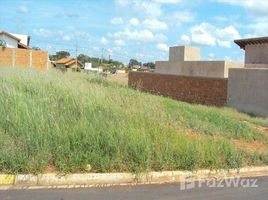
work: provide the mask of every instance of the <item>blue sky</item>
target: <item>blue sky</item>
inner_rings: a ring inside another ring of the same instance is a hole
[[[202,59],[207,60],[226,60],[243,61],[244,52],[233,43],[234,39],[268,35],[268,1],[264,0],[0,0],[0,30],[16,33],[31,35],[31,46],[37,46],[52,53],[59,50],[66,50],[75,56],[75,45],[78,44],[78,53],[84,53],[88,55],[100,57],[102,52],[107,59],[109,55],[114,59],[127,63],[131,57],[143,62],[168,59],[168,47],[176,45],[190,45],[200,47]]]

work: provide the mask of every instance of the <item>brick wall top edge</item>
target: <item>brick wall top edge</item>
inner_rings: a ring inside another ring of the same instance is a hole
[[[163,76],[176,77],[184,77],[189,78],[200,79],[204,79],[208,80],[206,79],[217,80],[226,80],[227,82],[228,78],[223,78],[213,77],[209,77],[193,76],[179,75],[165,74],[161,73],[147,72],[129,72],[129,74],[137,74],[152,75],[159,75]]]
[[[11,50],[15,49],[21,51],[19,50],[24,51],[30,51],[37,52],[48,53],[48,51],[40,50],[26,49],[16,48],[12,48],[6,47],[4,48],[0,48],[2,51],[7,50],[5,49],[10,50]]]

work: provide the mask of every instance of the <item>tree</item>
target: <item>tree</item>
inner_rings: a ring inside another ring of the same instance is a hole
[[[127,66],[132,67],[136,65],[141,66],[142,65],[140,61],[139,63],[136,59],[130,59],[129,64],[129,65]]]
[[[66,51],[58,51],[57,53],[56,51],[56,55],[58,59],[65,58],[66,58],[70,56],[70,53]]]
[[[4,47],[8,46],[6,45],[6,41],[5,40],[1,40],[0,38],[0,47],[6,48]]]
[[[103,69],[109,71],[113,68],[113,66],[119,67],[124,64],[121,62],[110,59],[109,60],[103,59],[102,58],[102,62],[99,58],[94,57],[90,57],[87,55],[83,54],[79,54],[77,58],[78,60],[84,64],[88,62],[88,63],[92,63],[92,66],[95,67],[102,66]]]
[[[78,60],[84,64],[87,63],[92,63],[92,67],[98,67],[100,64],[100,59],[98,58],[93,57],[89,57],[88,55],[83,54],[79,54],[77,58]]]
[[[31,50],[41,50],[39,47],[35,46],[31,48],[33,49]]]
[[[59,51],[54,55],[49,55],[49,59],[52,61],[58,60],[62,58],[66,58],[70,56],[70,53],[66,51]]]
[[[145,63],[142,65],[151,69],[155,69],[155,63],[151,62],[147,62],[149,63]]]

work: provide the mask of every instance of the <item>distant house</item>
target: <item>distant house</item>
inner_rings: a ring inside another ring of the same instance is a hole
[[[100,67],[94,68],[92,67],[92,63],[85,63],[85,68],[84,66],[85,71],[89,71],[95,73],[102,73],[103,71],[104,70]]]
[[[136,69],[137,70],[141,68],[141,66],[139,65],[134,65],[133,64],[132,69]]]
[[[77,62],[75,58],[62,58],[56,61],[53,61],[51,62],[55,68],[62,69],[75,69],[80,68],[80,69],[84,68],[83,62],[82,64],[78,59]]]
[[[145,72],[149,72],[150,71],[148,67],[146,66],[142,66],[138,69],[136,70],[138,71]]]
[[[30,49],[29,45],[30,43],[30,36],[27,35],[15,34],[3,31],[0,31],[0,40],[4,41],[6,45],[6,47],[11,48],[15,48]]]

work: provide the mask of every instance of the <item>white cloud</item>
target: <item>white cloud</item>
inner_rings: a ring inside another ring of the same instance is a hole
[[[216,29],[216,32],[219,37],[224,40],[229,40],[230,38],[233,39],[240,39],[240,35],[238,31],[232,26],[227,26],[229,27],[226,27],[222,29]]]
[[[138,41],[143,42],[150,42],[154,41],[155,37],[153,33],[151,31],[147,30],[137,30],[131,31],[128,29],[123,30],[125,31],[120,31],[113,34],[112,36],[117,39],[126,39]]]
[[[172,21],[178,25],[182,25],[180,24],[185,23],[193,21],[195,17],[192,13],[193,12],[185,11],[177,11],[173,13],[172,18],[171,16]]]
[[[213,58],[214,57],[215,57],[214,53],[209,53],[209,57]]]
[[[138,19],[134,17],[130,19],[129,22],[132,26],[138,26],[140,23]]]
[[[142,13],[141,12],[145,15],[151,17],[160,17],[162,14],[161,4],[150,1],[148,1],[136,0],[132,2],[133,7],[138,13]]]
[[[115,0],[115,4],[121,7],[126,7],[129,3],[129,1],[127,0]]]
[[[25,6],[21,6],[18,8],[19,12],[24,13],[28,13],[29,11],[27,7]]]
[[[215,60],[215,54],[213,53],[209,53],[208,58],[209,61],[211,61]]]
[[[191,38],[190,40],[190,36],[183,34],[181,37],[181,41],[185,44],[190,44]]]
[[[192,42],[203,45],[214,46],[216,45],[216,39],[212,34],[214,27],[211,25],[207,23],[202,23],[199,25],[197,25],[191,28],[191,38]]]
[[[71,36],[67,35],[65,35],[61,38],[66,41],[67,41],[71,40]]]
[[[174,4],[179,3],[183,0],[154,0],[154,2],[162,4]]]
[[[241,37],[237,30],[232,26],[227,26],[229,27],[226,27],[222,29],[216,29],[216,35],[218,39],[217,42],[219,46],[224,47],[230,48],[234,39],[240,39]]]
[[[123,40],[119,39],[114,41],[115,46],[124,46],[125,44],[125,42]]]
[[[262,17],[264,18],[260,19],[259,18],[255,20],[251,23],[247,24],[246,29],[247,27],[250,31],[250,33],[256,37],[264,36],[268,35],[268,25],[267,27],[268,21],[268,17]]]
[[[201,24],[193,26],[190,31],[190,36],[185,34],[181,36],[181,40],[184,42],[188,42],[188,43],[192,42],[196,44],[211,46],[215,46],[218,45],[222,47],[230,48],[232,43],[234,39],[238,39],[241,38],[241,37],[238,31],[232,26],[228,26],[223,28],[219,28],[205,22],[201,23]]]
[[[124,23],[123,19],[120,17],[116,17],[114,18],[113,18],[110,20],[111,24],[118,25],[120,25]]]
[[[160,34],[156,34],[155,36],[155,40],[159,42],[163,42],[167,40],[167,36],[161,33]]]
[[[34,29],[33,31],[35,35],[45,37],[49,37],[53,36],[53,32],[47,29],[39,28],[41,29]]]
[[[168,52],[169,51],[169,47],[165,44],[164,43],[160,43],[157,45],[157,49],[163,51]]]
[[[100,41],[101,44],[105,45],[109,43],[109,41],[104,37],[102,37]]]
[[[268,34],[268,25],[267,27],[268,21],[268,11],[267,13],[268,7],[268,1],[266,0],[239,0],[213,0],[222,3],[233,5],[243,7],[249,15],[248,16],[248,21],[245,27],[246,28],[250,31],[250,33],[256,36],[264,36]]]
[[[230,41],[225,41],[217,40],[218,45],[222,47],[230,48],[232,44],[232,42]]]
[[[168,28],[167,24],[164,22],[160,21],[156,19],[147,19],[143,21],[143,25],[146,26],[144,27],[152,30],[167,30]]]
[[[243,7],[252,14],[261,16],[265,15],[268,16],[268,11],[267,13],[268,7],[268,1],[266,0],[215,0],[220,3],[224,3],[238,6],[242,6]]]

